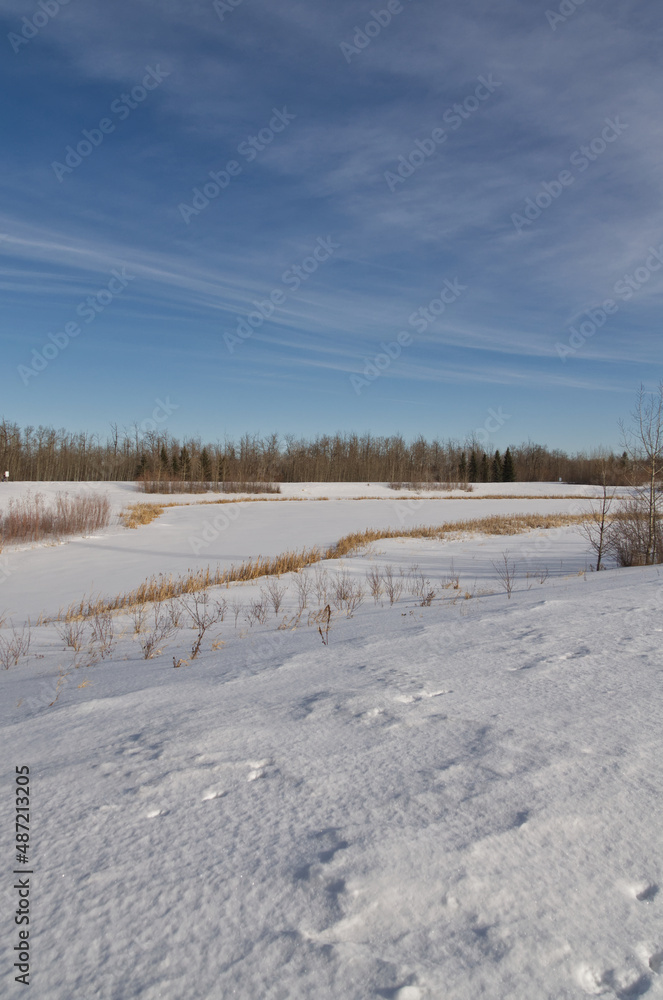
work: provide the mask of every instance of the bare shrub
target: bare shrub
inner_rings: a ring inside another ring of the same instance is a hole
[[[148,494],[200,494],[209,492],[218,493],[280,494],[281,490],[278,483],[241,482],[196,481],[168,480],[138,480],[136,484],[139,491]]]
[[[144,605],[137,605],[131,609],[130,614],[133,623],[135,635],[140,634],[145,628],[147,617],[147,607]]]
[[[61,639],[65,642],[66,646],[77,652],[81,649],[83,644],[86,624],[84,620],[71,620],[61,624],[56,624],[56,630]]]
[[[309,574],[304,572],[298,573],[294,577],[294,581],[297,593],[298,601],[298,610],[300,614],[307,606],[309,596],[313,588],[313,583]]]
[[[330,578],[327,569],[316,565],[314,569],[314,586],[317,600],[319,604],[326,604],[328,599],[328,594],[330,587]]]
[[[231,602],[230,606],[234,616],[234,626],[236,629],[237,625],[238,618],[243,609],[243,604],[236,599]]]
[[[162,609],[159,605],[154,605],[152,627],[141,637],[140,642],[144,659],[153,658],[161,653],[168,639],[177,631],[179,623],[179,615],[174,616],[171,608]]]
[[[339,573],[335,574],[332,584],[332,602],[337,609],[341,610],[348,599],[351,595],[352,589],[352,583],[348,570],[344,570]]]
[[[271,482],[225,482],[220,485],[220,491],[225,493],[276,494],[281,494],[280,484]]]
[[[445,589],[450,589],[459,590],[460,586],[459,579],[459,573],[456,571],[453,559],[452,558],[449,574],[443,585]]]
[[[76,534],[85,535],[107,526],[110,521],[110,502],[107,496],[89,493],[71,496],[65,493],[57,494],[52,506],[47,506],[41,494],[37,493],[20,498],[11,498],[6,512],[0,515],[0,546],[4,544],[34,543],[46,538],[58,538]]]
[[[335,575],[332,585],[332,602],[337,609],[346,611],[348,617],[351,617],[355,610],[363,603],[364,591],[359,581],[354,581],[346,569],[340,573]]]
[[[114,623],[111,611],[103,611],[95,614],[92,620],[91,629],[90,646],[97,651],[101,659],[104,659],[111,656],[114,646]]]
[[[410,583],[410,589],[413,596],[423,601],[424,597],[432,593],[434,597],[435,592],[432,587],[431,582],[424,574],[416,564],[410,568],[408,576]]]
[[[430,481],[424,482],[393,482],[388,485],[393,490],[430,491],[452,491],[457,490],[467,492],[473,492],[474,488],[471,483],[458,481],[454,482],[448,481],[444,482]]]
[[[379,568],[374,565],[366,574],[366,578],[371,596],[373,597],[375,603],[377,604],[384,591],[382,580]]]
[[[403,583],[402,578],[395,578],[392,565],[386,565],[383,570],[383,580],[385,591],[389,599],[391,606],[400,599],[403,591]]]
[[[278,580],[273,578],[268,580],[264,593],[267,601],[271,604],[275,615],[278,615],[280,609],[287,589],[285,586],[279,584]]]
[[[195,659],[199,653],[206,632],[221,620],[222,611],[217,602],[213,606],[209,599],[209,595],[205,592],[197,592],[192,595],[193,605],[182,604],[189,615],[193,626],[197,631],[197,636],[192,646],[190,658]]]
[[[364,590],[359,581],[354,581],[351,586],[351,592],[349,596],[346,600],[345,606],[347,617],[352,617],[355,611],[360,607],[363,602],[365,594]]]
[[[12,623],[11,629],[12,633],[10,638],[0,637],[0,663],[5,669],[18,664],[20,657],[28,655],[31,641],[31,630],[29,625],[23,626],[20,632]]]
[[[267,615],[267,601],[268,597],[262,590],[260,599],[251,601],[245,615],[247,621],[251,628],[256,620],[260,625],[265,623]]]
[[[609,541],[609,549],[614,555],[619,565],[623,567],[648,565],[648,559],[663,560],[663,522],[656,520],[653,535],[648,511],[644,509],[639,498],[634,497],[623,501],[613,518],[611,535]]]
[[[508,550],[502,554],[502,561],[499,563],[491,562],[494,568],[499,580],[507,595],[507,598],[510,599],[516,579],[516,567],[514,562],[509,562],[508,554]]]

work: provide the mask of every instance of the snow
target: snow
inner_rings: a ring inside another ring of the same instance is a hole
[[[181,1000],[304,1000],[439,1000],[663,997],[660,722],[662,620],[659,567],[591,573],[586,541],[572,527],[503,538],[465,533],[451,540],[395,539],[378,542],[354,557],[325,564],[330,575],[345,571],[359,581],[372,566],[404,572],[404,593],[394,605],[367,597],[351,617],[335,609],[326,646],[307,612],[321,607],[313,593],[298,623],[294,580],[284,575],[285,605],[260,626],[230,612],[205,636],[200,657],[173,670],[173,659],[187,659],[195,632],[182,628],[155,659],[144,660],[129,615],[116,616],[113,655],[93,665],[66,647],[53,624],[32,629],[30,657],[0,673],[5,803],[13,796],[13,764],[30,764],[34,882],[32,995],[50,1000]],[[11,600],[15,621],[64,601],[94,564],[104,592],[168,564],[178,572],[189,536],[220,509],[197,506],[168,509],[160,519],[135,531],[111,529],[98,538],[13,553],[0,610]],[[334,541],[352,529],[399,523],[395,501],[356,501],[336,495],[330,502],[252,503],[198,556],[205,564]],[[575,501],[469,500],[426,501],[404,526],[506,512],[537,503],[547,511]],[[265,585],[262,581],[210,592],[212,597],[249,605]],[[414,597],[408,573],[416,563],[438,592],[428,608]],[[517,571],[514,592],[508,600],[493,566],[507,549]],[[8,996],[21,995],[11,967],[12,929],[8,921],[1,969]],[[13,859],[12,830],[2,823],[2,857]]]
[[[133,589],[152,574],[181,574],[210,565],[226,568],[249,557],[274,556],[287,549],[331,545],[343,535],[368,528],[410,528],[420,524],[436,524],[497,514],[538,513],[581,513],[587,510],[587,497],[597,494],[593,487],[571,487],[573,499],[566,499],[568,488],[555,484],[482,484],[481,490],[503,490],[515,498],[487,500],[469,493],[432,499],[427,494],[407,496],[382,485],[373,485],[373,499],[352,501],[352,496],[363,495],[364,484],[295,484],[283,486],[286,499],[246,500],[220,504],[205,502],[215,497],[179,496],[162,497],[136,493],[134,484],[55,484],[13,483],[0,490],[0,511],[11,498],[39,492],[47,503],[59,490],[73,494],[91,490],[108,495],[115,515],[134,501],[182,503],[169,508],[149,526],[129,531],[117,524],[95,536],[68,540],[66,557],[53,543],[10,549],[0,555],[0,604],[11,617],[36,620],[40,614],[51,615],[87,594],[111,595]],[[303,500],[304,491],[331,498],[327,500]],[[542,499],[526,500],[515,497],[535,495]],[[37,582],[49,580],[49,587]]]

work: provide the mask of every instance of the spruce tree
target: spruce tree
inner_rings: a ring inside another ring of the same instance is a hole
[[[485,451],[482,455],[480,466],[480,474],[481,482],[486,483],[490,481],[490,472],[488,463],[488,459]]]
[[[471,484],[479,481],[479,473],[477,455],[475,450],[472,450],[470,457],[468,472],[468,479]]]
[[[499,450],[496,450],[492,461],[492,482],[502,482],[503,468],[502,459]]]
[[[467,462],[466,458],[465,453],[462,453],[459,460],[458,465],[458,473],[459,481],[464,483],[467,479]]]
[[[203,482],[208,482],[212,479],[211,470],[211,463],[207,449],[205,446],[202,450],[200,457],[201,475]]]
[[[508,447],[504,456],[502,475],[502,482],[515,482],[515,472],[512,455]]]

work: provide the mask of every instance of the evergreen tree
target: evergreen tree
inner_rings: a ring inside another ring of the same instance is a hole
[[[485,451],[482,455],[480,467],[480,474],[481,482],[486,483],[490,481],[490,472],[488,463],[488,459]]]
[[[459,460],[458,465],[458,475],[459,481],[463,483],[467,481],[467,462],[465,454],[466,453],[462,453]]]
[[[134,479],[141,479],[145,477],[147,466],[147,459],[146,454],[142,453],[136,468],[135,475]]]
[[[208,448],[203,447],[200,457],[201,475],[203,482],[208,482],[212,480],[211,463],[207,449]]]
[[[168,453],[165,445],[162,445],[160,453],[160,459],[161,471],[168,473],[170,464]]]
[[[468,472],[468,479],[471,484],[479,481],[479,473],[477,455],[475,450],[472,450],[469,463]]]
[[[503,465],[501,456],[499,450],[496,450],[492,461],[492,482],[501,482],[503,474]]]
[[[513,460],[509,447],[507,449],[504,456],[502,475],[502,482],[514,482],[516,478]]]
[[[190,471],[190,458],[188,450],[186,446],[182,446],[180,453],[180,462],[182,479],[187,481]]]

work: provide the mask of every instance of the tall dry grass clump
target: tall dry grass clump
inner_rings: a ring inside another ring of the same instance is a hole
[[[161,505],[153,503],[136,503],[130,505],[127,509],[121,512],[120,518],[124,526],[131,529],[136,529],[141,525],[149,524],[163,513],[164,507]]]
[[[417,538],[442,539],[446,536],[463,532],[478,533],[490,535],[510,535],[523,533],[529,530],[556,528],[580,523],[591,518],[591,512],[578,515],[568,514],[539,514],[493,515],[486,517],[445,523],[441,525],[431,526],[420,525],[409,529],[400,528],[392,529],[370,529],[345,536],[327,550],[324,559],[340,558],[350,555],[371,542],[391,538]]]
[[[6,512],[0,515],[0,546],[13,543],[19,544],[37,542],[46,538],[58,539],[69,535],[86,535],[109,525],[111,513],[110,502],[106,495],[88,494],[70,496],[65,493],[56,495],[52,504],[47,504],[42,495],[36,494],[12,499]]]

